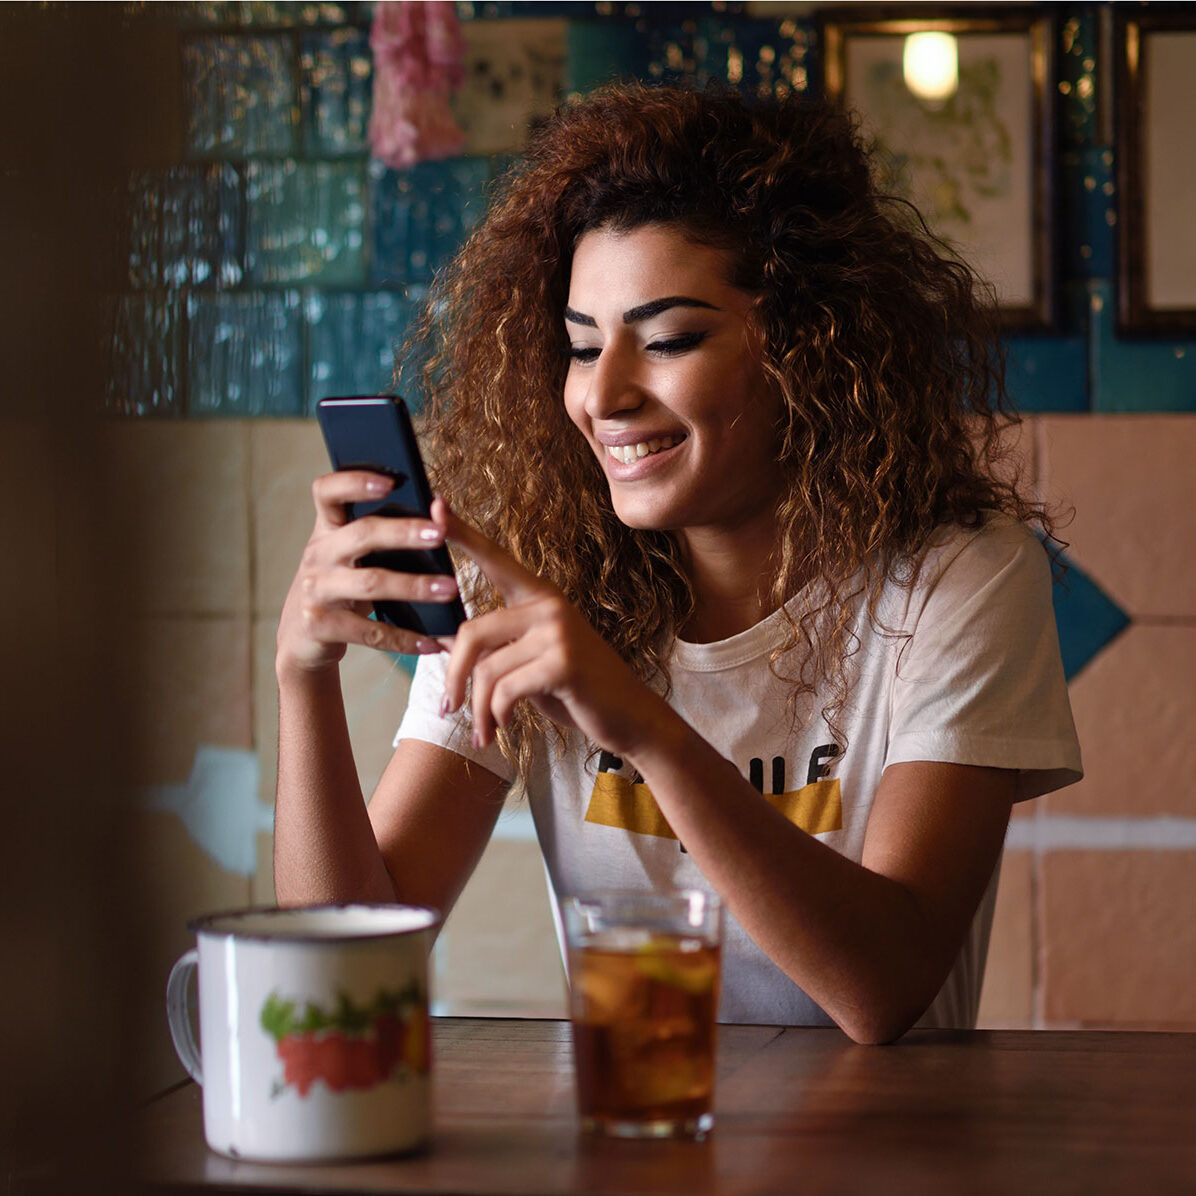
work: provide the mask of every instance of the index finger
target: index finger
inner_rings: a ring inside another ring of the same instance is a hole
[[[445,538],[458,546],[475,562],[508,604],[524,600],[537,593],[543,593],[549,584],[520,564],[505,550],[454,514],[443,499],[438,496],[433,501],[431,512],[433,521],[445,530]]]
[[[349,522],[344,504],[372,500],[383,497],[394,489],[394,481],[385,475],[363,470],[342,470],[317,477],[312,485],[312,494],[318,516],[331,524],[339,526]]]

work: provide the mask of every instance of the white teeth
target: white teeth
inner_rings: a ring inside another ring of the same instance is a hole
[[[680,441],[681,437],[665,436],[634,444],[619,446],[608,446],[608,451],[615,459],[624,464],[629,464],[648,455],[670,448]]]

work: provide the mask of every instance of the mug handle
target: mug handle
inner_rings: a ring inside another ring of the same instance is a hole
[[[188,992],[191,975],[197,969],[198,957],[196,949],[191,949],[178,958],[172,969],[168,980],[166,997],[167,1015],[172,1041],[179,1059],[192,1078],[199,1084],[203,1083],[201,1058],[193,1030]]]

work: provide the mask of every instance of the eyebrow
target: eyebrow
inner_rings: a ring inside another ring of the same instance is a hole
[[[714,311],[723,310],[714,305],[696,298],[681,296],[670,296],[639,305],[623,313],[622,319],[625,324],[631,324],[650,319],[674,307],[702,308]],[[588,327],[597,327],[597,322],[593,317],[579,312],[566,305],[563,315],[568,322]]]

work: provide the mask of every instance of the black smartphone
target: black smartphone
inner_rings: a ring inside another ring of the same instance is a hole
[[[381,499],[346,504],[350,520],[369,515],[429,519],[432,496],[407,407],[402,399],[392,396],[357,396],[320,399],[317,405],[317,418],[335,470],[362,469],[384,474],[394,482],[394,489]],[[466,617],[459,597],[447,603],[408,602],[388,600],[374,602],[375,617],[391,625],[431,637],[452,636]],[[359,564],[409,573],[455,575],[448,549],[442,545],[434,548],[379,551],[362,558]]]

